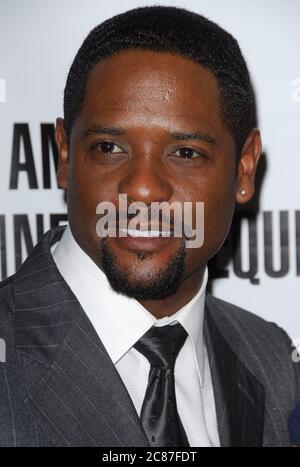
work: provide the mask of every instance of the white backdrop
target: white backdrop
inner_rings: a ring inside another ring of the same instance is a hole
[[[299,295],[300,283],[300,130],[300,0],[256,0],[249,2],[239,0],[159,1],[160,4],[182,6],[203,14],[220,24],[237,38],[244,54],[251,72],[257,100],[259,125],[261,129],[265,154],[264,173],[259,199],[259,212],[252,223],[250,241],[247,219],[241,223],[241,246],[222,272],[226,277],[213,280],[213,293],[218,296],[248,309],[284,327],[293,338],[300,337]],[[45,136],[57,116],[62,116],[63,91],[68,70],[78,48],[90,30],[108,17],[134,7],[155,3],[147,1],[121,0],[106,2],[98,0],[0,0],[0,243],[0,278],[13,273],[16,267],[27,255],[27,249],[37,241],[39,235],[52,225],[63,222],[66,209],[62,192],[56,186],[51,144]],[[43,179],[48,173],[41,160],[47,161],[47,147],[50,155],[50,184]],[[21,145],[17,144],[21,134]]]

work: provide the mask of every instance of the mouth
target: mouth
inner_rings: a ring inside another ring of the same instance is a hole
[[[128,236],[132,238],[150,238],[165,237],[169,237],[173,234],[171,230],[163,230],[157,229],[153,230],[153,229],[148,230],[148,226],[145,231],[143,228],[142,230],[138,229],[124,228],[120,228],[119,231],[122,235],[123,238]]]
[[[148,228],[148,226],[141,226],[141,229],[123,228],[119,228],[119,235],[117,239],[120,245],[130,250],[141,250],[154,252],[163,249],[172,242],[174,241],[174,234],[172,230],[164,230],[159,228],[153,229]]]

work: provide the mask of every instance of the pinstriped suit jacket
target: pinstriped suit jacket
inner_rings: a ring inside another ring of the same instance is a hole
[[[0,363],[0,446],[148,446],[148,442],[128,392],[102,343],[76,298],[60,274],[54,262],[50,251],[51,245],[61,237],[64,227],[58,227],[47,232],[15,275],[2,282],[0,289],[0,337],[6,342],[6,362]],[[216,405],[219,434],[222,446],[284,446],[289,444],[287,428],[288,417],[300,395],[300,364],[294,364],[291,359],[292,347],[289,339],[283,330],[244,310],[211,296],[207,294],[204,324],[204,332],[209,355]]]

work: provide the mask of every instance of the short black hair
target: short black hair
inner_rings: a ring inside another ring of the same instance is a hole
[[[108,19],[94,28],[88,35],[78,51],[70,68],[64,92],[64,112],[65,130],[69,140],[72,126],[83,107],[87,80],[90,71],[101,60],[125,49],[141,49],[178,54],[194,61],[212,72],[218,81],[220,93],[220,99],[223,119],[234,139],[237,156],[239,156],[246,138],[251,129],[255,127],[255,107],[253,90],[247,66],[237,41],[232,35],[204,16],[182,8],[167,6],[148,6],[133,9]]]

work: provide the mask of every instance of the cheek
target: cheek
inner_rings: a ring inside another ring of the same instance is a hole
[[[224,235],[224,230],[227,230],[231,222],[235,201],[234,192],[230,193],[216,193],[215,195],[208,199],[205,205],[205,224],[209,234],[216,236],[220,235],[220,236]]]
[[[87,247],[85,242],[89,241],[90,242],[92,238],[96,238],[96,207],[98,203],[100,188],[101,185],[94,185],[87,173],[83,170],[79,170],[79,167],[73,167],[73,169],[69,175],[70,179],[67,197],[68,211],[69,221],[72,229],[82,246]]]
[[[104,197],[103,188],[104,185],[103,181],[96,170],[91,170],[90,166],[85,162],[83,157],[79,154],[75,154],[74,157],[74,162],[70,165],[69,172],[69,184],[68,197],[69,201],[72,205],[72,209],[81,213],[85,217],[89,216],[96,211],[96,207],[99,202]]]
[[[222,246],[227,236],[231,224],[235,203],[235,192],[232,183],[230,186],[216,187],[210,195],[205,204],[205,229],[204,247],[207,251],[210,257],[214,255]]]
[[[222,246],[227,236],[230,227],[234,206],[234,197],[230,196],[226,199],[223,197],[216,197],[205,198],[204,203],[204,244],[199,248],[186,248],[187,260],[186,262],[187,272],[191,272],[197,269],[201,265],[206,265],[210,258],[212,258],[219,250]],[[195,223],[193,227],[195,228]]]
[[[204,204],[204,245],[198,249],[195,255],[195,248],[187,249],[192,261],[192,256],[191,251],[194,251],[195,256],[202,256],[208,258],[212,256],[217,252],[224,242],[228,233],[231,224],[235,203],[235,187],[234,178],[230,173],[227,177],[211,178],[207,177],[206,179],[199,183],[197,188],[190,191],[188,196],[195,201],[202,201]],[[195,229],[197,224],[195,211],[193,214],[193,228]],[[198,226],[201,224],[198,221]],[[188,200],[186,195],[185,199]]]

